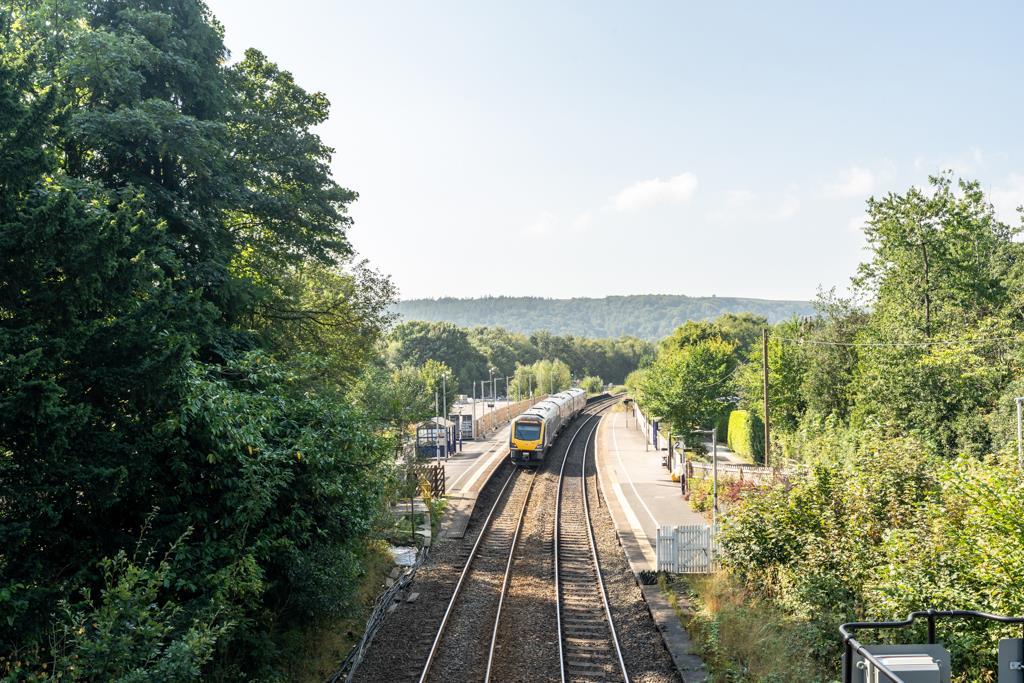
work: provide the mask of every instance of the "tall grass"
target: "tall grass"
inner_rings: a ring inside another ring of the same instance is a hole
[[[725,571],[713,575],[666,579],[661,582],[688,632],[694,640],[709,670],[710,681],[717,683],[789,683],[797,680],[803,683],[835,681],[836,663],[815,661],[805,638],[806,625],[790,618],[778,608],[755,597]]]

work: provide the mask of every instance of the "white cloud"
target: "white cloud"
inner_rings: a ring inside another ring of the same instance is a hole
[[[776,204],[766,201],[761,201],[760,196],[753,192],[746,190],[732,190],[725,193],[725,201],[721,207],[706,212],[705,217],[709,222],[723,224],[777,222],[784,221],[792,218],[798,214],[801,208],[801,201],[793,195],[786,195]]]
[[[835,182],[826,184],[823,189],[824,195],[829,198],[862,198],[869,194],[874,187],[876,182],[875,174],[870,170],[857,166],[852,166],[839,174],[839,179]]]
[[[571,225],[573,232],[578,233],[586,232],[590,227],[593,221],[593,211],[588,210],[576,216]]]
[[[754,192],[743,189],[731,190],[726,193],[726,202],[728,206],[734,207],[738,207],[746,205],[752,202],[757,196]]]
[[[801,206],[801,202],[796,197],[790,196],[786,196],[774,212],[773,215],[774,220],[783,221],[794,217],[799,213]]]
[[[530,236],[541,236],[546,235],[552,232],[556,224],[556,218],[554,214],[549,211],[543,211],[534,221],[523,228],[523,233]]]
[[[613,204],[614,208],[620,211],[631,211],[666,203],[681,203],[690,199],[695,192],[698,184],[696,175],[690,172],[686,172],[666,180],[654,179],[639,181],[622,190],[614,197]]]
[[[862,232],[868,221],[868,215],[865,213],[850,218],[848,222],[848,228],[854,232]]]
[[[997,216],[1000,220],[1011,225],[1019,225],[1021,220],[1017,207],[1024,205],[1024,175],[1018,174],[1011,174],[1002,184],[994,186],[989,194]]]

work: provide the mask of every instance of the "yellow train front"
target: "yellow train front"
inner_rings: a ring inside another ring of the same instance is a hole
[[[550,396],[515,418],[511,426],[509,447],[511,461],[517,465],[536,465],[542,462],[562,428],[584,409],[586,402],[586,392],[581,389],[572,389]]]

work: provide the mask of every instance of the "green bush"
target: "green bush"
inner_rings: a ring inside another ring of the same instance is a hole
[[[729,414],[727,437],[729,447],[737,454],[752,458],[757,462],[763,462],[763,423],[758,416],[748,410],[734,410]]]

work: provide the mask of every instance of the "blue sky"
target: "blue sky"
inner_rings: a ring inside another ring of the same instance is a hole
[[[981,181],[1002,217],[1017,224],[1016,206],[1024,202],[1024,145],[1021,132],[1024,5],[1010,3],[516,2],[372,2],[208,0],[236,57],[248,46],[260,48],[308,89],[326,92],[332,103],[332,118],[319,132],[336,151],[333,167],[338,182],[359,192],[351,238],[361,255],[394,278],[403,298],[500,294],[561,297],[635,293],[812,298],[819,287],[844,289],[864,253],[860,227],[866,197],[905,189],[944,168]]]

